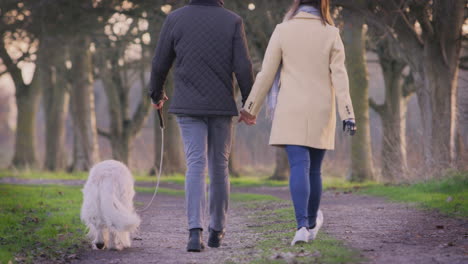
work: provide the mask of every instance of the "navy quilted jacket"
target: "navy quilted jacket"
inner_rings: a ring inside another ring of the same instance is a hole
[[[238,111],[234,96],[234,90],[233,75],[235,75],[241,91],[243,104],[245,102],[250,92],[254,80],[251,60],[249,55],[245,33],[242,19],[234,13],[223,8],[223,0],[191,0],[190,4],[169,14],[163,25],[153,61],[150,88],[150,95],[154,103],[158,102],[164,95],[164,86],[168,72],[174,63],[173,69],[175,86],[171,101],[169,112],[174,114],[193,115],[222,115],[233,116],[238,115]]]

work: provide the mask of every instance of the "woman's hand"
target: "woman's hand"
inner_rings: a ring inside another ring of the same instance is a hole
[[[246,111],[243,108],[240,112],[240,117],[238,121],[239,123],[243,122],[249,126],[257,124],[256,123],[256,116],[254,116],[250,114]]]
[[[348,119],[343,121],[343,131],[351,136],[354,136],[357,130],[356,124],[354,119]]]
[[[162,100],[161,100],[156,104],[152,103],[154,104],[152,104],[155,109],[157,110],[161,110],[163,107],[165,102],[169,100],[169,99],[165,94]]]

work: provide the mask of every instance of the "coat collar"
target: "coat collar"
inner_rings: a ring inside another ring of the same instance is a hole
[[[321,18],[319,16],[315,15],[305,12],[302,12],[302,11],[298,13],[292,18],[295,19],[314,19],[321,20]]]
[[[196,5],[213,6],[217,6],[222,7],[224,4],[224,0],[191,0],[190,3],[190,5]]]

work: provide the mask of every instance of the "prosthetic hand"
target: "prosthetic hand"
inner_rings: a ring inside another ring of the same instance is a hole
[[[348,119],[343,121],[343,132],[344,132],[350,135],[350,136],[354,136],[357,130],[356,124],[354,119]]]

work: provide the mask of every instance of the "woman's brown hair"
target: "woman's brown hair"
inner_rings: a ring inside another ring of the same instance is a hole
[[[285,21],[289,20],[293,18],[297,12],[301,4],[311,5],[318,9],[321,15],[321,20],[324,25],[328,24],[330,25],[334,25],[330,12],[330,0],[294,0],[292,5],[289,10],[286,14],[284,20]]]

